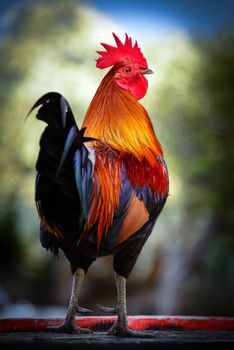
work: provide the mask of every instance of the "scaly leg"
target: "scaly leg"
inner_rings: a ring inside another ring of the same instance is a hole
[[[127,317],[126,296],[126,279],[123,277],[116,274],[115,273],[115,277],[117,292],[117,298],[118,298],[116,310],[118,315],[117,321],[115,323],[110,329],[107,334],[112,335],[127,336],[130,330],[128,327],[127,321]]]
[[[133,331],[128,328],[127,316],[126,297],[126,278],[123,277],[117,274],[115,274],[115,278],[117,291],[117,296],[118,298],[117,305],[116,309],[118,317],[117,320],[107,333],[109,335],[127,336],[131,336]]]
[[[129,337],[150,337],[155,336],[151,333],[152,334],[142,331],[135,331],[128,328],[127,314],[126,297],[126,278],[117,274],[115,274],[116,285],[117,289],[118,300],[116,309],[118,317],[117,320],[107,333],[109,335],[113,335]]]
[[[64,333],[77,334],[88,333],[92,333],[92,331],[88,329],[81,328],[77,326],[75,321],[75,317],[77,310],[87,310],[86,312],[88,311],[87,309],[79,308],[78,304],[78,300],[80,292],[81,286],[85,277],[85,273],[83,269],[79,268],[74,272],[73,279],[71,295],[68,309],[67,314],[65,320],[63,324],[57,327],[50,327],[47,331],[52,331]]]

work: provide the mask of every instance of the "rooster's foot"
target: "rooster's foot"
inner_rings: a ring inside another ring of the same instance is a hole
[[[136,331],[129,328],[128,327],[127,325],[122,324],[117,321],[112,327],[108,330],[107,335],[124,337],[149,338],[155,337],[155,333],[154,335],[152,332],[142,331]]]
[[[67,323],[65,322],[59,326],[49,327],[46,329],[48,333],[49,332],[63,333],[70,334],[92,334],[93,332],[92,330],[85,328],[78,327],[74,322],[70,323]]]

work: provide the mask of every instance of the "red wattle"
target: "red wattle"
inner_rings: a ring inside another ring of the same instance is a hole
[[[147,91],[148,87],[148,82],[144,75],[140,74],[129,80],[123,79],[116,79],[116,83],[122,88],[129,91],[137,101],[144,97]]]

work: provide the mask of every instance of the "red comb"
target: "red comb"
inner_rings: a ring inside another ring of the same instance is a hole
[[[102,56],[96,60],[96,67],[102,69],[109,67],[122,62],[129,61],[138,65],[143,68],[147,68],[148,66],[147,62],[140,49],[138,46],[137,40],[133,47],[132,43],[132,39],[126,34],[125,43],[122,43],[115,33],[112,33],[116,43],[117,47],[112,46],[108,44],[102,43],[101,44],[105,49],[107,51],[97,51],[98,54]]]

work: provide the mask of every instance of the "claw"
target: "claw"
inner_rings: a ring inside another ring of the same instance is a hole
[[[89,314],[93,312],[91,309],[80,307],[82,306],[78,306],[77,311],[79,314]]]
[[[104,312],[109,314],[116,315],[118,314],[118,309],[116,306],[115,308],[111,307],[105,307],[99,304],[96,304],[97,307]]]

